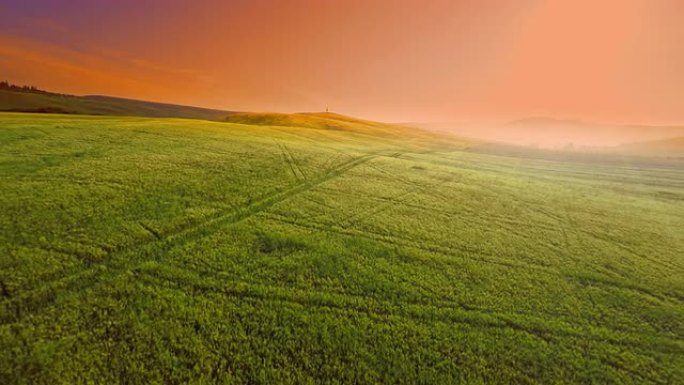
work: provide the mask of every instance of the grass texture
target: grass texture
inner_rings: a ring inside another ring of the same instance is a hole
[[[618,159],[583,161],[469,151],[467,143],[371,125],[334,116],[237,115],[229,123],[171,119],[16,114],[0,114],[0,229],[0,383],[5,384],[208,384],[512,384],[674,384],[684,379],[684,166]]]

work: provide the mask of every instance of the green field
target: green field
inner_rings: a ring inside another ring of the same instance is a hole
[[[241,123],[167,119],[16,114],[0,114],[0,229],[0,384],[182,384],[186,383],[257,384],[559,384],[681,384],[684,376],[684,161],[655,161],[614,157],[583,159],[514,155],[479,150],[456,140],[352,121],[340,125],[318,122],[335,116],[316,115],[312,124],[300,124],[303,117],[278,119],[243,116]],[[272,126],[286,121],[303,127]]]

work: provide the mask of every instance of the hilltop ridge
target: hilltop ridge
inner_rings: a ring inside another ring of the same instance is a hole
[[[107,96],[95,95],[80,96],[56,93],[23,87],[14,87],[12,88],[0,88],[0,112],[56,113],[65,114],[100,115],[185,118],[214,120],[222,118],[232,113],[231,111],[138,100]]]

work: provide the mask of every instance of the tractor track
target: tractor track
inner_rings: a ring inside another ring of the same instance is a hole
[[[201,293],[210,292],[244,300],[267,301],[287,303],[311,307],[324,307],[328,309],[346,312],[358,312],[383,318],[394,317],[409,319],[415,322],[433,321],[437,320],[448,323],[467,324],[476,327],[503,329],[510,329],[525,333],[550,343],[557,339],[569,338],[578,339],[588,339],[598,342],[650,351],[654,349],[666,353],[677,353],[680,348],[678,343],[664,339],[649,343],[646,339],[649,335],[631,330],[612,329],[585,325],[578,327],[564,321],[552,326],[545,323],[546,318],[531,316],[527,314],[496,311],[443,300],[431,302],[417,300],[395,303],[357,294],[326,291],[307,292],[294,288],[239,282],[221,283],[217,286],[209,283],[195,280],[195,278],[210,279],[219,282],[212,272],[200,272],[172,266],[159,266],[139,272],[138,278],[149,284],[166,283],[164,287]],[[184,273],[181,277],[173,272],[181,269]]]
[[[58,292],[76,289],[82,290],[94,285],[103,272],[113,272],[114,277],[124,270],[134,269],[138,265],[168,251],[177,245],[178,241],[190,238],[199,238],[215,232],[223,226],[240,222],[287,199],[314,188],[345,173],[350,170],[379,156],[397,156],[398,152],[389,155],[377,152],[363,155],[342,163],[322,174],[296,184],[284,190],[273,193],[260,199],[245,207],[225,213],[210,219],[179,228],[157,236],[153,236],[115,250],[105,257],[105,262],[94,263],[85,269],[48,282],[41,286],[21,293],[2,302],[0,310],[0,323],[17,322],[27,315],[57,300]],[[131,259],[138,260],[131,266]]]

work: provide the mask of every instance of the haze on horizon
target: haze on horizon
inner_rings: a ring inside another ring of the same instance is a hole
[[[251,1],[111,0],[4,0],[0,5],[0,77],[19,83],[34,84],[46,89],[77,94],[100,94],[235,110],[260,111],[322,111],[326,106],[343,113],[382,121],[447,123],[513,120],[533,116],[622,124],[684,124],[684,23],[684,2],[673,0],[571,0],[563,1],[513,0],[340,1],[272,0]]]

